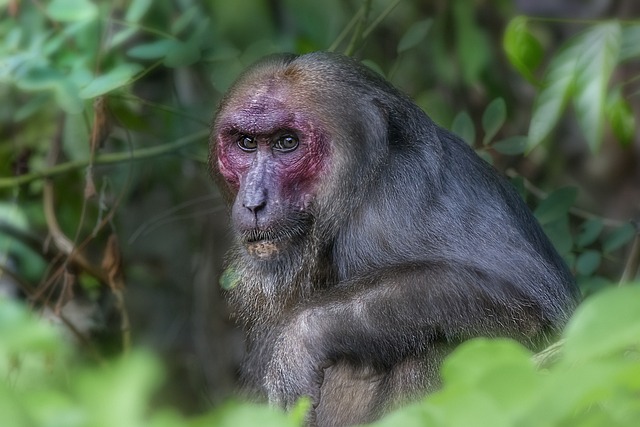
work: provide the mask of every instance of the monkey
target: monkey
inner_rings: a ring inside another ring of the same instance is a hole
[[[435,124],[415,103],[375,72],[351,58],[334,53],[316,52],[303,55],[283,54],[266,57],[247,69],[223,96],[211,126],[209,166],[230,209],[234,242],[227,259],[228,304],[246,334],[246,355],[241,369],[243,382],[254,395],[288,411],[301,396],[310,399],[308,425],[339,426],[366,423],[439,387],[438,369],[444,357],[461,341],[480,336],[512,338],[535,350],[559,333],[580,298],[570,270],[551,244],[521,196],[501,174],[458,137]]]

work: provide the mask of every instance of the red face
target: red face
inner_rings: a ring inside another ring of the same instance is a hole
[[[328,149],[325,133],[314,121],[310,112],[296,109],[293,101],[287,99],[287,91],[279,90],[272,85],[265,85],[254,90],[241,99],[236,95],[233,101],[222,108],[217,119],[215,131],[217,160],[217,167],[235,196],[232,213],[234,224],[250,253],[259,258],[268,258],[280,252],[295,238],[302,237],[308,230],[311,219],[309,208],[312,203],[327,161]]]

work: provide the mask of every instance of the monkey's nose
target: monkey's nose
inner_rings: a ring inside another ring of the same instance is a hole
[[[253,214],[257,216],[258,212],[266,206],[267,202],[267,195],[265,189],[256,189],[256,190],[247,194],[243,202],[243,207],[249,210]]]
[[[244,203],[243,206],[255,215],[266,206],[266,201],[259,201],[261,202],[249,203]]]

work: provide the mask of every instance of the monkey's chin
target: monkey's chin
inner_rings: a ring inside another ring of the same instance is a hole
[[[277,243],[278,242],[267,240],[260,241],[246,242],[245,247],[250,255],[260,260],[266,260],[271,259],[277,256],[280,252],[280,248]]]

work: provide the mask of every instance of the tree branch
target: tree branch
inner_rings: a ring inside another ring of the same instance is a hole
[[[104,165],[136,160],[141,160],[159,156],[173,152],[192,144],[199,142],[209,134],[209,130],[207,129],[189,135],[166,144],[124,152],[102,154],[95,157],[93,165]],[[6,178],[0,178],[0,189],[5,188],[10,188],[25,184],[40,179],[52,177],[88,166],[90,163],[90,159],[83,159],[59,164],[42,170],[18,176]]]

